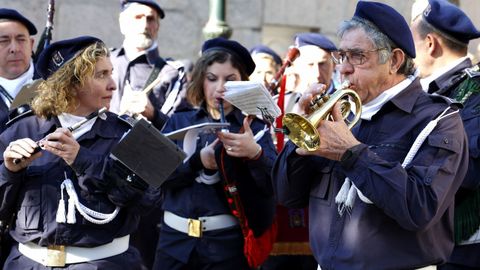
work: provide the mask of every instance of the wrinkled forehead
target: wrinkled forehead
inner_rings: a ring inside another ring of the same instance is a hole
[[[353,28],[345,31],[342,36],[339,44],[338,49],[342,51],[361,50],[367,50],[376,49],[372,40],[367,34],[363,28],[357,27],[358,28]]]
[[[330,53],[327,51],[317,46],[313,45],[307,45],[299,48],[300,52],[300,56],[295,60],[295,63],[312,62],[320,62],[330,57]]]
[[[26,36],[30,36],[28,30],[26,26],[20,22],[13,20],[2,18],[0,20],[0,35],[5,35],[5,34],[14,32],[17,34],[22,34]]]

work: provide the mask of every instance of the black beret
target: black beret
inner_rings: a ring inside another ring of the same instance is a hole
[[[479,38],[480,36],[480,32],[475,27],[472,22],[462,10],[455,5],[443,0],[429,0],[429,4],[423,12],[423,18],[433,27],[447,36],[445,37],[452,39],[461,43],[468,44],[469,40]]]
[[[357,4],[354,17],[360,18],[368,21],[374,25],[383,33],[387,36],[400,48],[408,55],[413,58],[416,56],[413,38],[409,26],[401,14],[391,7],[385,4],[376,2],[364,1],[359,1]]]
[[[82,36],[76,38],[65,40],[59,41],[51,44],[42,51],[38,58],[35,68],[38,73],[42,78],[46,80],[49,76],[55,72],[62,66],[77,55],[81,51],[87,47],[97,42],[104,42],[99,39],[94,37],[88,36]]]
[[[33,23],[23,16],[17,11],[12,9],[2,8],[0,8],[0,19],[7,19],[20,22],[21,23],[28,29],[30,35],[35,35],[37,32],[37,30]]]
[[[244,64],[245,70],[248,75],[251,75],[255,69],[255,64],[248,50],[238,42],[219,37],[205,41],[202,47],[202,54],[207,51],[218,50],[225,51],[229,53],[237,56],[239,60]]]
[[[326,37],[320,34],[316,33],[300,33],[295,36],[295,46],[300,47],[308,45],[313,45],[319,47],[324,50],[329,52],[336,51],[337,49],[333,42]]]
[[[253,55],[260,53],[262,53],[270,55],[272,57],[276,64],[280,65],[282,64],[282,60],[278,54],[276,53],[270,48],[264,45],[256,45],[250,49],[250,54]]]
[[[123,0],[122,3],[122,8],[126,7],[124,6],[130,3],[137,3],[149,6],[155,10],[158,14],[161,20],[162,19],[165,17],[165,14],[163,10],[155,1],[156,0]]]

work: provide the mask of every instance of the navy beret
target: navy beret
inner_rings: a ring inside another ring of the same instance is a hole
[[[364,1],[359,1],[357,4],[353,19],[360,18],[368,21],[374,25],[383,33],[387,36],[400,48],[408,55],[413,58],[416,56],[413,38],[409,26],[401,14],[391,7],[385,4],[376,2]]]
[[[300,33],[295,36],[295,46],[300,47],[308,45],[312,45],[320,47],[320,48],[329,52],[336,51],[337,49],[333,42],[326,37],[320,34],[316,33]]]
[[[158,14],[161,20],[162,19],[165,17],[165,14],[163,10],[155,1],[156,0],[123,0],[122,3],[122,8],[126,7],[124,6],[130,3],[137,3],[149,6],[155,10]]]
[[[270,55],[272,57],[276,64],[280,65],[282,64],[282,60],[281,57],[270,48],[264,45],[259,45],[252,47],[250,50],[250,54],[253,55],[260,53],[262,53]]]
[[[429,0],[429,4],[423,12],[423,18],[433,27],[447,36],[445,37],[452,39],[461,43],[468,44],[469,40],[479,38],[480,36],[480,32],[475,27],[472,22],[462,10],[455,5],[443,0]]]
[[[2,8],[0,8],[0,19],[7,19],[17,21],[21,23],[26,27],[29,32],[30,35],[35,35],[37,32],[37,30],[33,23],[23,16],[17,11],[12,9]]]
[[[45,80],[62,66],[77,55],[80,51],[93,44],[97,42],[104,42],[99,39],[94,37],[88,36],[83,36],[75,38],[66,40],[59,41],[51,44],[42,51],[38,58],[35,68],[39,75]]]
[[[220,37],[205,41],[202,47],[202,54],[207,51],[218,50],[225,51],[229,53],[237,56],[244,66],[246,71],[248,75],[252,74],[255,69],[255,64],[248,50],[238,42]]]

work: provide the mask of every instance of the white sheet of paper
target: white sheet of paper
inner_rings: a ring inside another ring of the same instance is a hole
[[[261,113],[259,108],[266,108],[269,114],[276,118],[281,115],[281,110],[275,102],[266,88],[263,83],[248,81],[227,81],[224,86],[226,90],[224,97],[224,99],[248,115],[260,115]]]

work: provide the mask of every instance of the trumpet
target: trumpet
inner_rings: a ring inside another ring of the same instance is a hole
[[[321,120],[332,120],[331,110],[336,103],[340,102],[342,117],[350,129],[358,122],[361,112],[361,102],[360,98],[356,92],[348,88],[348,82],[340,89],[334,92],[332,95],[324,94],[317,96],[310,104],[311,113],[305,117],[295,113],[287,113],[283,118],[283,128],[285,133],[292,142],[299,147],[311,151],[319,150],[320,145],[320,135],[317,128]],[[352,107],[352,103],[354,104],[355,113],[353,119],[349,118]]]

